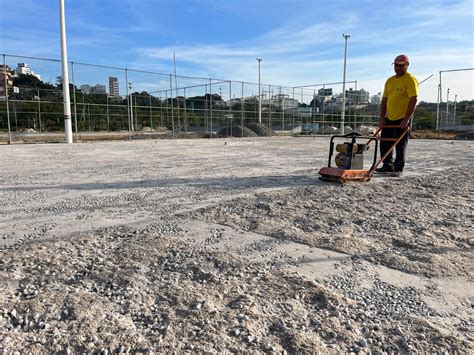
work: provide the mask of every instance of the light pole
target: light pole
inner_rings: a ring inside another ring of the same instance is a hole
[[[259,122],[260,124],[262,120],[261,117],[261,85],[260,68],[262,59],[260,58],[256,58],[256,59],[258,62],[258,97],[259,103],[258,110],[258,116]]]
[[[65,130],[65,143],[73,143],[72,132],[71,114],[70,99],[69,90],[68,67],[67,55],[66,36],[65,23],[64,4],[64,0],[59,0],[60,14],[60,26],[61,48],[62,73],[63,91],[64,116]]]
[[[344,134],[344,130],[345,110],[345,92],[346,72],[347,52],[347,41],[350,36],[351,35],[345,34],[342,35],[345,40],[344,62],[343,75],[342,101],[341,114],[341,126],[340,131],[341,129],[341,134]]]

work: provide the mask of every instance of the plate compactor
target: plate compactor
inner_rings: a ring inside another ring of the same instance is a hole
[[[330,140],[328,166],[321,168],[319,172],[321,180],[333,182],[338,182],[343,183],[351,181],[369,181],[374,173],[378,165],[392,152],[396,145],[408,132],[408,128],[405,128],[399,138],[383,138],[378,135],[381,130],[380,128],[371,136],[365,136],[354,132],[343,135],[333,135]],[[368,151],[373,140],[375,143],[372,164],[369,169],[364,169],[364,152]],[[377,161],[378,146],[380,141],[390,141],[394,143],[385,154]],[[334,147],[336,151],[335,160],[336,167],[331,166],[332,160],[334,153]],[[344,143],[335,144],[335,139],[345,139]],[[399,128],[399,126],[385,126],[385,128]]]

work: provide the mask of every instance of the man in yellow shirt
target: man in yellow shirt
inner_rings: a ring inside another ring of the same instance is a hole
[[[396,57],[393,63],[395,74],[386,81],[381,104],[381,111],[379,125],[382,129],[381,138],[399,138],[402,133],[404,128],[411,126],[411,120],[416,106],[418,93],[418,83],[415,77],[407,72],[409,64],[409,60],[407,56],[402,54]],[[394,176],[398,176],[402,173],[405,163],[405,155],[408,142],[409,131],[396,146],[396,157],[394,162],[392,152],[384,159],[382,167],[375,170],[379,172],[392,172]],[[380,141],[380,152],[382,157],[388,151],[393,142],[389,141]],[[395,128],[384,128],[384,126],[399,126]]]

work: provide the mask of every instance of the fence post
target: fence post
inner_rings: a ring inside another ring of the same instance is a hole
[[[170,83],[170,93],[171,109],[172,127],[172,135],[173,139],[175,138],[174,125],[174,110],[172,94],[172,76],[170,73],[169,77]]]
[[[76,95],[76,89],[74,71],[74,62],[71,62],[71,71],[73,87],[73,100],[74,114],[74,118],[75,134],[76,144],[78,141],[78,133],[77,118],[77,114]]]
[[[442,99],[442,93],[441,88],[442,90],[441,81],[441,71],[439,71],[439,75],[438,94],[437,106],[436,123],[436,131],[439,131],[440,127],[440,103]]]
[[[270,130],[271,128],[271,85],[269,84],[268,100],[269,106],[269,117],[268,122]]]
[[[184,98],[183,102],[184,106],[184,113],[183,124],[185,133],[187,133],[187,127],[188,123],[187,112],[186,93],[186,88],[183,88],[183,94]]]
[[[293,105],[292,116],[292,129],[294,129],[294,125],[295,113],[294,103],[295,97],[295,88],[293,88],[293,94],[292,92],[293,98],[293,103],[292,107]],[[297,108],[299,108],[299,102],[297,105]]]
[[[243,130],[244,126],[244,82],[242,82],[241,102],[241,134],[243,138],[244,132]]]
[[[213,105],[212,96],[212,79],[209,79],[210,85],[209,83],[210,99],[210,135],[212,140],[212,124],[213,114],[213,110],[212,103]]]
[[[149,94],[149,99],[150,115],[150,126],[153,130],[153,125],[152,110],[152,105],[151,94]]]
[[[133,139],[131,137],[131,113],[129,89],[128,76],[128,69],[125,69],[125,76],[126,80],[125,87],[126,85],[127,104],[127,116],[128,122],[129,140]]]

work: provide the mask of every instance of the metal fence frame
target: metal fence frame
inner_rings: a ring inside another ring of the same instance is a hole
[[[442,73],[455,72],[466,71],[470,71],[474,70],[474,66],[470,68],[458,69],[447,70],[443,70],[439,71],[439,75],[438,94],[437,106],[436,119],[436,130],[438,131],[440,130],[441,122],[440,106],[442,102]],[[448,96],[446,102],[447,108],[449,104],[448,100]],[[448,117],[448,112],[446,115],[446,120]]]
[[[336,104],[332,101],[330,113],[324,111],[324,101],[322,112],[317,112],[316,107],[309,108],[310,115],[301,113],[300,106],[305,105],[311,100],[316,103],[316,89],[343,84],[342,82],[323,83],[292,87],[261,83],[263,89],[259,97],[255,93],[258,89],[258,83],[211,78],[191,77],[118,67],[69,61],[72,88],[71,93],[71,103],[73,115],[74,136],[77,142],[80,133],[98,129],[90,120],[88,125],[83,123],[86,107],[90,118],[91,109],[96,118],[106,115],[105,127],[101,131],[110,131],[111,123],[110,113],[115,111],[116,117],[120,116],[120,129],[126,128],[129,140],[145,122],[143,116],[145,111],[149,111],[150,127],[157,127],[153,123],[154,117],[160,117],[162,126],[165,117],[173,138],[189,132],[190,128],[203,130],[212,138],[216,131],[226,125],[240,126],[242,132],[246,123],[255,122],[258,112],[257,101],[268,101],[262,113],[262,121],[272,129],[290,131],[300,126],[311,127],[304,133],[319,134],[334,133],[334,129],[326,130],[329,125],[339,127],[341,113]],[[125,83],[125,96],[121,96],[122,103],[112,104],[107,93],[103,104],[84,101],[85,94],[77,92],[77,74],[76,69],[80,66],[87,69],[96,68],[122,73]],[[148,105],[138,103],[143,101],[143,96],[132,91],[129,79],[132,74],[145,74],[157,79],[157,90],[146,91],[149,101]],[[8,140],[12,142],[11,131],[10,103],[15,106],[15,127],[18,134],[19,128],[16,107],[26,103],[32,104],[35,100],[12,99],[7,91],[6,101]],[[33,119],[34,127],[39,127],[40,133],[43,129],[41,107],[55,102],[42,101],[39,89],[36,96],[39,109],[34,114],[38,117]],[[61,60],[8,54],[3,54],[3,63],[6,69],[6,58],[25,59],[50,62],[59,64]],[[355,127],[359,123],[367,122],[376,124],[378,117],[374,115],[365,117],[356,115],[354,110],[352,123]],[[191,92],[195,89],[199,89],[206,102],[200,102],[201,109],[195,109]],[[228,97],[229,106],[219,106],[213,100],[218,90],[220,99]],[[200,119],[200,124],[194,127],[189,124],[191,115]],[[281,105],[272,104],[276,91],[280,95]],[[285,108],[285,97],[293,106]],[[34,112],[23,112],[19,113],[29,117]],[[180,83],[195,82],[195,85],[185,85]],[[349,81],[345,83],[354,83],[357,91],[357,81]],[[350,121],[350,105],[346,109]],[[228,86],[222,95],[222,86]],[[57,114],[62,116],[62,110],[58,110]],[[126,125],[123,119],[125,114],[126,109]],[[153,105],[153,101],[158,102],[160,105]],[[50,116],[57,112],[49,112]],[[166,87],[162,86],[166,80]],[[29,90],[26,86],[23,90]],[[301,94],[301,100],[297,95]]]

